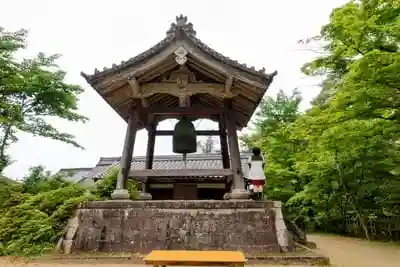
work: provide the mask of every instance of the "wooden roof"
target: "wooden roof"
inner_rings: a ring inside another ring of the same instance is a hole
[[[265,69],[257,70],[253,67],[249,67],[231,59],[217,52],[198,39],[191,23],[188,23],[187,18],[181,15],[176,20],[167,32],[165,38],[148,50],[130,59],[119,64],[113,64],[111,68],[105,68],[101,71],[95,69],[93,74],[89,75],[84,73],[80,73],[86,80],[125,121],[132,109],[139,106],[150,107],[158,106],[163,107],[180,107],[180,99],[172,91],[174,87],[162,88],[158,86],[164,86],[180,73],[184,72],[193,88],[199,88],[199,93],[193,94],[190,98],[191,106],[202,108],[218,108],[223,106],[223,101],[226,96],[226,90],[228,86],[231,100],[236,114],[237,125],[239,129],[246,126],[277,72],[269,74],[265,73]],[[166,116],[146,116],[141,122],[143,127],[152,120],[157,122],[167,118]],[[138,88],[142,88],[138,95]]]

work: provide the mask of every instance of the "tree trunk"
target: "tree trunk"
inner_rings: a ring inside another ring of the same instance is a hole
[[[357,212],[357,215],[360,223],[363,229],[366,239],[370,241],[370,237],[367,224],[366,224],[364,219],[362,215]]]
[[[5,168],[6,166],[7,168],[7,158],[5,152],[7,147],[8,141],[11,136],[12,126],[11,124],[10,124],[6,126],[3,139],[1,142],[0,147],[0,173],[2,173]]]
[[[370,240],[370,237],[367,224],[365,223],[364,216],[363,218],[361,211],[360,213],[355,203],[354,198],[350,196],[351,198],[350,202],[353,207],[353,208],[356,213],[356,215],[361,226],[364,232],[365,238],[368,240]]]

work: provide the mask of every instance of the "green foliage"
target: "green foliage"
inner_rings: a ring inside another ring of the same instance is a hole
[[[324,48],[325,55],[305,65],[303,69],[306,74],[315,75],[327,75],[330,85],[328,90],[336,92],[327,112],[332,113],[338,111],[342,111],[336,120],[342,121],[347,119],[356,118],[362,119],[379,118],[387,120],[400,120],[399,110],[400,106],[400,80],[398,73],[400,66],[400,54],[399,50],[400,34],[400,4],[398,0],[380,0],[376,1],[365,0],[361,1],[352,1],[342,7],[335,9],[331,15],[330,23],[324,26],[318,39],[327,44]]]
[[[20,203],[20,199],[22,195],[23,189],[22,185],[12,180],[2,176],[0,176],[0,215],[4,208],[16,202]]]
[[[400,152],[399,148],[400,132],[400,82],[398,74],[400,70],[399,34],[400,30],[400,1],[363,0],[353,1],[333,11],[328,24],[322,28],[321,35],[308,41],[322,42],[323,55],[304,65],[303,70],[307,75],[322,75],[324,79],[321,92],[310,110],[300,115],[296,109],[291,109],[288,96],[279,106],[277,101],[268,99],[271,107],[264,112],[265,105],[261,107],[261,112],[255,122],[257,126],[255,133],[247,137],[246,143],[261,146],[266,156],[267,196],[284,202],[286,215],[304,227],[354,234],[363,234],[367,239],[372,237],[367,223],[379,216],[392,216],[400,214]],[[349,217],[354,226],[350,229],[346,227]],[[384,232],[373,233],[379,236]],[[278,116],[274,114],[281,114],[284,118]]]
[[[65,180],[62,176],[56,175],[52,176],[50,172],[45,171],[44,166],[38,166],[30,169],[28,176],[24,177],[23,184],[23,189],[25,193],[34,194],[41,192],[45,192],[57,189],[71,184]]]
[[[250,148],[254,146],[262,146],[261,142],[262,138],[268,137],[269,134],[276,131],[279,127],[295,120],[299,115],[299,105],[302,99],[299,92],[296,88],[291,95],[286,95],[281,89],[277,95],[275,100],[273,97],[268,96],[262,100],[259,107],[259,111],[256,112],[254,121],[252,122],[253,126],[252,133],[247,135],[242,135],[240,139],[244,147]]]
[[[60,57],[57,55],[48,56],[40,52],[35,58],[17,61],[14,55],[26,46],[26,40],[27,32],[23,30],[16,32],[8,32],[0,27],[0,172],[12,162],[7,152],[9,145],[17,141],[16,132],[21,131],[33,134],[39,136],[47,137],[74,145],[80,147],[71,134],[60,132],[46,121],[46,117],[55,117],[76,122],[83,122],[87,119],[77,113],[77,96],[84,90],[76,85],[72,85],[64,82],[66,73],[59,68],[54,62]]]
[[[103,199],[110,199],[112,193],[116,187],[117,180],[119,169],[119,167],[111,167],[108,171],[107,175],[104,178],[97,182],[95,186],[92,191],[93,193]],[[130,196],[130,199],[133,200],[138,199],[138,192],[136,183],[133,179],[129,179],[127,183],[127,188],[129,192]]]
[[[53,249],[55,244],[62,234],[67,221],[71,216],[78,205],[83,202],[98,199],[96,195],[88,193],[87,188],[65,181],[60,177],[51,176],[50,173],[45,171],[43,167],[36,167],[31,169],[29,173],[21,184],[17,183],[8,184],[8,189],[0,192],[0,211],[2,215],[0,219],[0,255],[30,255],[47,252]]]
[[[41,166],[30,168],[29,172],[25,177],[21,184],[2,177],[0,179],[0,212],[2,215],[0,218],[0,255],[32,255],[44,253],[52,250],[59,239],[62,235],[68,220],[73,214],[78,205],[84,202],[103,199],[110,199],[111,193],[115,189],[118,173],[118,168],[114,168],[110,169],[109,174],[100,181],[92,188],[88,188],[81,185],[72,183],[65,180],[62,176],[52,175]],[[128,189],[132,199],[138,199],[138,193],[135,182],[132,180],[128,182]]]

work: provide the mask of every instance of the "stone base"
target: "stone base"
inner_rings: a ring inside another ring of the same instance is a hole
[[[217,201],[152,201],[112,201],[89,202],[82,205],[77,211],[79,224],[78,229],[74,237],[72,252],[123,252],[146,253],[156,249],[179,250],[238,250],[248,253],[258,253],[292,251],[294,246],[290,235],[285,234],[284,223],[281,217],[279,202],[243,200]]]
[[[235,200],[241,200],[239,199],[248,200],[250,197],[250,195],[248,191],[244,189],[234,189],[230,194],[230,199]]]
[[[114,200],[129,200],[130,198],[130,196],[128,190],[124,189],[115,189],[111,195],[111,198]]]
[[[224,200],[228,200],[231,199],[231,193],[225,193],[223,197]]]
[[[152,195],[149,193],[140,192],[139,197],[140,200],[150,200],[152,199]]]

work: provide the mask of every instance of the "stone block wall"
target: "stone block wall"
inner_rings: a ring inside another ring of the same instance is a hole
[[[280,223],[280,205],[272,201],[263,202],[251,201],[103,201],[101,202],[90,202],[83,205],[77,210],[78,225],[76,233],[73,239],[72,251],[129,252],[147,253],[155,249],[213,250],[240,250],[247,253],[276,252],[292,250],[283,219]]]

